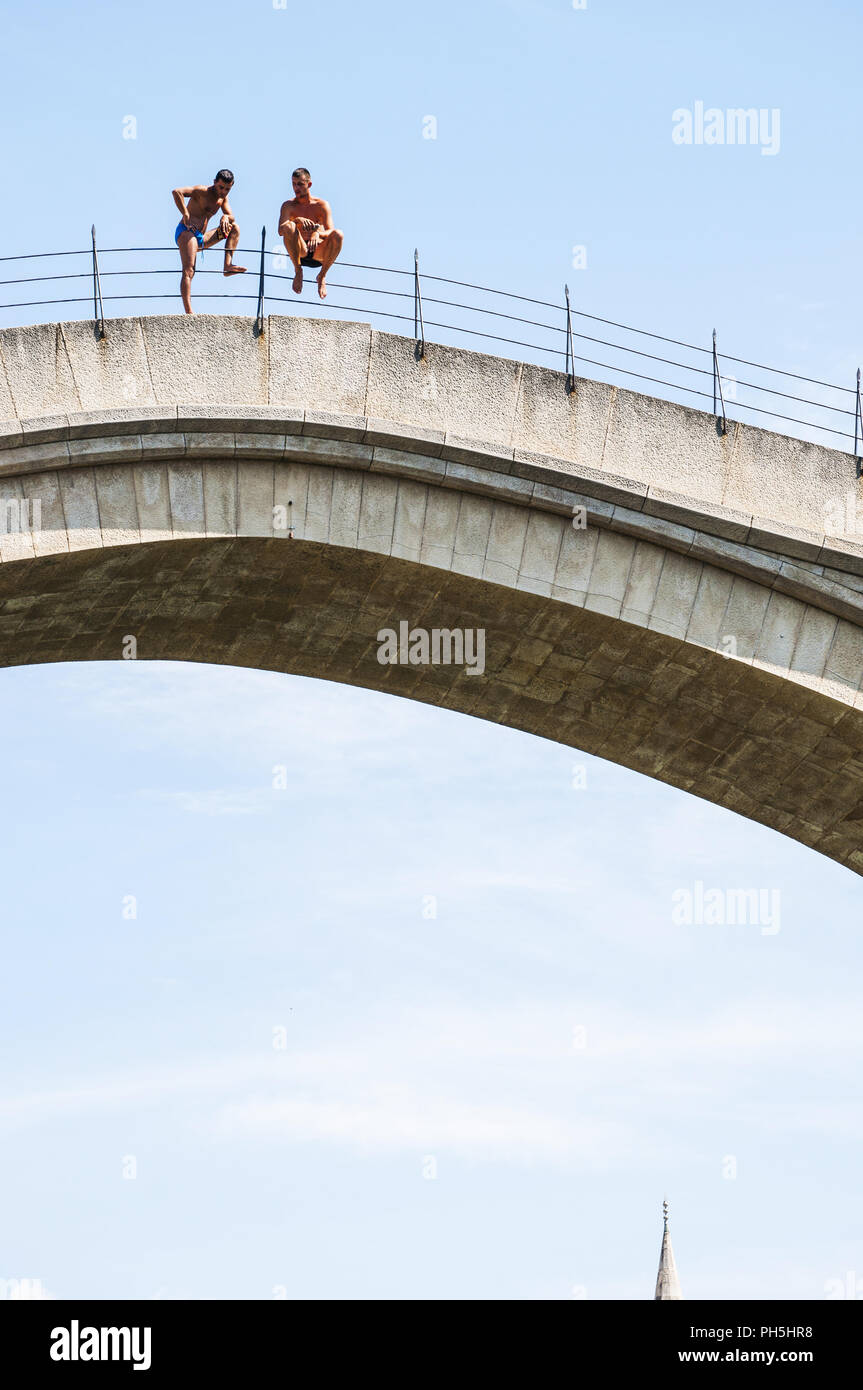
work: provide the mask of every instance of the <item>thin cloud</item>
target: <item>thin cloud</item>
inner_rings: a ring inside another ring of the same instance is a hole
[[[259,814],[269,809],[273,802],[272,793],[265,788],[243,789],[232,789],[217,788],[201,791],[177,791],[153,789],[139,789],[136,795],[143,800],[174,806],[183,812],[212,816]]]

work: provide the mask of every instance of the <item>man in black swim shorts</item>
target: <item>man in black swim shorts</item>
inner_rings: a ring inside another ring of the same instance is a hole
[[[292,177],[294,198],[283,203],[279,218],[279,231],[295,270],[292,288],[299,295],[303,285],[303,266],[321,266],[316,278],[320,299],[326,298],[326,275],[342,249],[344,239],[342,232],[334,227],[330,205],[324,200],[310,195],[311,177],[308,170],[302,167],[294,170]]]

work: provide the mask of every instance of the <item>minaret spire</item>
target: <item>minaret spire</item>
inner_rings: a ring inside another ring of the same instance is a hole
[[[683,1296],[681,1290],[671,1243],[668,1221],[668,1202],[663,1200],[663,1220],[664,1224],[659,1266],[656,1284],[655,1300],[682,1300]]]

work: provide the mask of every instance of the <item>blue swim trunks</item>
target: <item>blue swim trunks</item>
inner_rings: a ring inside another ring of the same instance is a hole
[[[175,231],[175,243],[178,245],[180,236],[183,232],[191,230],[193,235],[196,237],[199,249],[203,251],[204,245],[204,235],[202,231],[186,227],[184,223],[180,220]]]

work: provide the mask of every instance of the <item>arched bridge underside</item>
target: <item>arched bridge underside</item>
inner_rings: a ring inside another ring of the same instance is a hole
[[[120,320],[100,344],[86,324],[56,325],[0,332],[0,491],[8,527],[0,536],[0,664],[121,658],[133,635],[139,659],[195,660],[303,674],[383,690],[509,725],[611,759],[775,828],[863,873],[863,550],[856,539],[814,527],[805,488],[845,500],[859,485],[849,456],[739,426],[720,438],[711,417],[586,381],[567,397],[558,374],[453,349],[431,347],[418,362],[411,342],[355,324],[270,320],[258,339],[246,319]],[[482,664],[380,662],[380,631],[484,631]],[[783,444],[791,482],[773,502]]]

